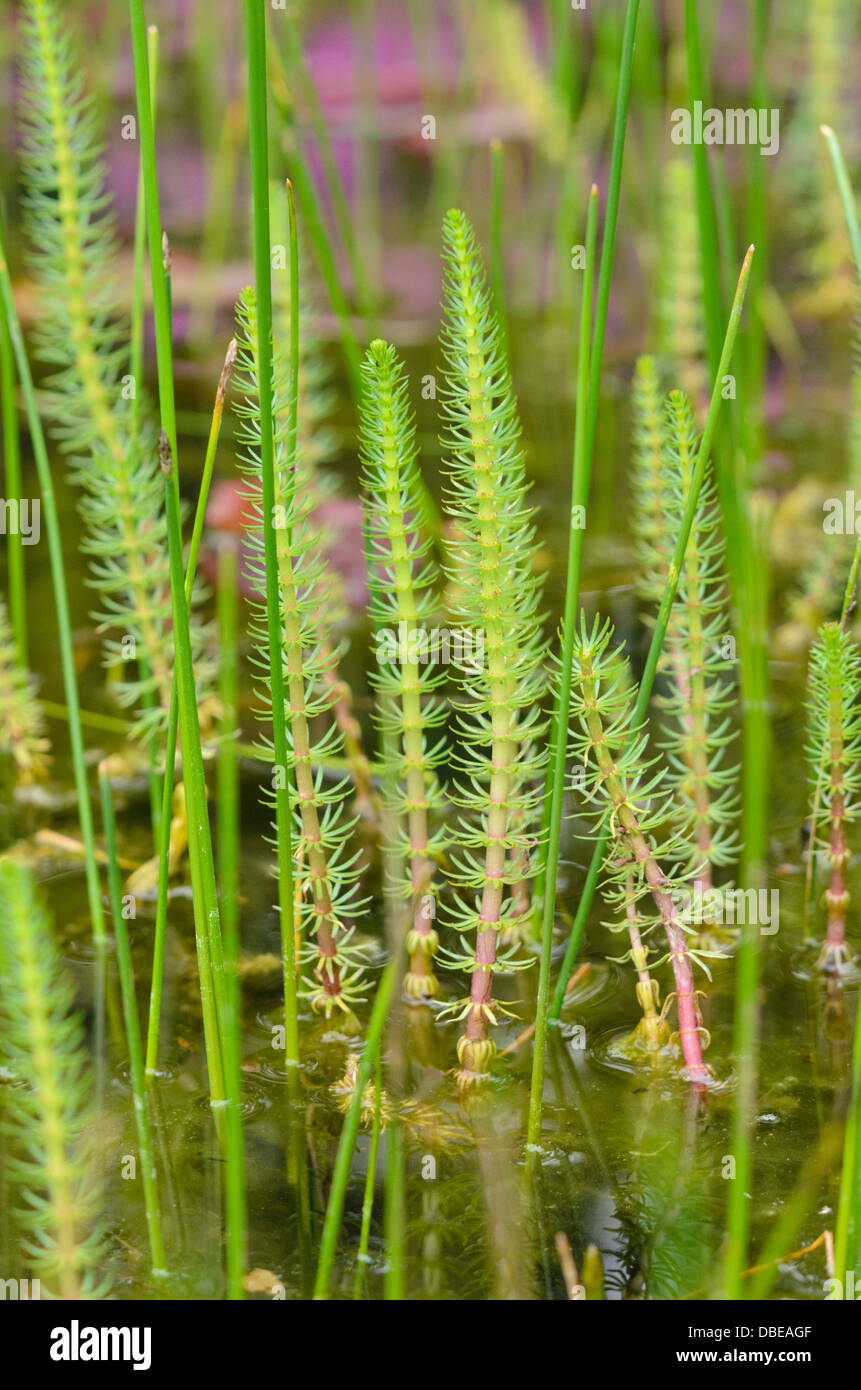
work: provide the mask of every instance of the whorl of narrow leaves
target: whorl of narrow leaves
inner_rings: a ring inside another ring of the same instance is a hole
[[[572,719],[580,725],[571,735],[571,755],[592,770],[587,799],[595,805],[599,826],[608,823],[611,837],[605,860],[604,897],[627,916],[635,906],[637,935],[640,942],[660,925],[666,934],[669,951],[654,966],[669,959],[673,966],[681,1048],[689,1078],[705,1082],[710,1074],[702,1059],[701,1035],[705,1035],[693,983],[691,962],[702,963],[700,954],[689,948],[685,935],[692,930],[677,906],[678,895],[685,890],[686,877],[677,867],[681,846],[678,831],[661,840],[669,809],[665,774],[646,758],[646,734],[632,727],[633,701],[625,665],[611,648],[613,630],[609,622],[602,627],[597,619],[589,630],[583,618],[575,643],[572,671]],[[640,972],[646,961],[633,942],[627,956]]]
[[[50,742],[45,735],[42,713],[36,700],[34,679],[18,663],[14,639],[4,603],[0,602],[0,753],[11,755],[20,781],[24,784],[36,782],[46,776],[50,763]]]
[[[637,550],[636,593],[645,604],[658,603],[663,590],[671,551],[672,537],[666,522],[666,486],[664,474],[664,428],[660,382],[654,357],[643,356],[636,362],[632,388],[632,489],[634,501],[633,521]]]
[[[277,342],[273,358],[273,412],[275,420],[275,513],[282,643],[287,707],[290,767],[273,771],[276,777],[287,776],[298,829],[293,846],[298,894],[307,905],[317,943],[305,957],[315,961],[313,978],[306,980],[304,992],[314,1007],[328,1014],[336,1007],[346,1009],[361,996],[361,957],[344,923],[365,909],[358,899],[359,853],[350,851],[350,837],[356,821],[345,813],[344,801],[351,785],[345,778],[328,779],[323,764],[328,757],[343,757],[342,734],[332,718],[332,694],[325,679],[338,655],[332,647],[327,560],[312,518],[313,492],[297,487],[287,465],[288,377]],[[245,397],[236,407],[242,448],[241,466],[250,480],[250,498],[256,518],[247,536],[254,556],[248,570],[260,596],[265,595],[261,490],[259,380],[257,357],[256,299],[252,289],[245,290],[237,309],[237,385]],[[263,601],[253,625],[259,671],[264,672],[263,702],[270,710],[268,640]],[[273,758],[272,741],[264,736],[267,757]],[[264,710],[261,717],[271,721],[271,713]]]
[[[104,191],[104,171],[91,96],[84,91],[82,64],[54,0],[25,0],[22,15],[22,96],[20,122],[30,264],[41,295],[36,340],[41,358],[52,368],[43,401],[55,436],[74,457],[76,480],[85,491],[79,507],[88,531],[81,547],[91,558],[91,582],[102,598],[97,620],[114,635],[105,642],[106,661],[110,666],[125,666],[132,657],[140,664],[136,679],[117,684],[119,699],[129,707],[143,700],[156,706],[139,717],[141,733],[165,722],[171,687],[170,593],[163,491],[151,425],[139,436],[132,431],[129,394],[143,385],[128,378],[127,326],[116,312],[117,245]],[[203,704],[212,672],[204,665],[198,666]],[[203,634],[197,631],[198,655],[202,652]]]
[[[473,972],[471,996],[462,1009],[468,1028],[458,1047],[462,1079],[467,1082],[485,1075],[494,1050],[486,1025],[495,1022],[491,975],[513,963],[497,957],[497,933],[522,915],[521,901],[510,890],[531,875],[530,854],[538,835],[537,814],[543,754],[538,748],[545,725],[540,705],[544,648],[539,619],[540,585],[535,572],[535,548],[515,398],[480,256],[470,224],[461,212],[451,211],[443,222],[445,315],[441,338],[444,356],[444,384],[441,391],[449,512],[452,521],[451,574],[456,586],[454,617],[484,648],[472,669],[454,672],[460,686],[455,764],[461,773],[453,798],[462,812],[452,832],[451,877],[460,894],[453,918],[458,930],[478,932],[475,952],[451,958],[454,965]]]
[[[440,792],[435,771],[445,752],[442,740],[433,734],[447,716],[444,704],[432,694],[445,678],[430,640],[435,636],[430,630],[439,578],[422,512],[424,494],[418,467],[415,428],[405,371],[393,348],[377,339],[369,349],[362,367],[364,391],[361,406],[360,452],[363,466],[362,480],[368,524],[368,561],[377,607],[377,658],[375,719],[383,734],[382,757],[390,745],[395,750],[396,764],[390,770],[395,791],[393,807],[408,873],[404,882],[395,887],[412,898],[412,928],[407,939],[410,967],[404,984],[413,997],[434,996],[438,989],[432,962],[438,945],[433,878],[435,863],[443,849],[443,828],[430,829],[429,818],[440,809]]]
[[[661,701],[667,713],[664,725],[664,744],[677,794],[672,819],[689,846],[689,863],[703,892],[711,888],[712,868],[733,862],[738,839],[734,826],[739,807],[737,764],[726,762],[726,749],[735,739],[729,712],[734,702],[733,686],[721,677],[732,665],[722,652],[727,633],[727,614],[724,553],[714,479],[709,473],[703,481],[666,639],[665,664],[670,676],[669,692]],[[667,401],[664,458],[664,481],[667,509],[664,526],[673,535],[684,514],[699,443],[691,404],[683,392],[672,391]]]
[[[45,1293],[68,1299],[104,1297],[111,1282],[97,1270],[104,1256],[104,1244],[98,1221],[99,1194],[92,1177],[97,1163],[86,1142],[91,1119],[89,1103],[89,1064],[81,1016],[72,1012],[73,989],[53,940],[45,909],[35,893],[30,871],[10,858],[0,859],[0,977],[0,1062],[15,1084],[5,1086],[1,1121],[9,1140],[8,1171],[15,1190],[14,1219],[21,1235],[21,1248],[28,1271],[43,1282]]]
[[[838,623],[824,623],[810,654],[808,702],[808,733],[807,752],[813,812],[817,827],[817,844],[826,850],[829,864],[829,885],[824,898],[828,913],[828,932],[819,964],[828,971],[838,971],[850,960],[844,941],[846,912],[848,905],[845,878],[849,857],[845,826],[857,819],[859,790],[861,783],[861,656],[851,636]]]

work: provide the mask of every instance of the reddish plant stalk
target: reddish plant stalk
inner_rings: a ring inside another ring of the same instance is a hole
[[[679,1040],[688,1079],[698,1083],[708,1083],[712,1073],[702,1058],[701,1034],[705,1032],[700,1014],[684,929],[677,909],[671,895],[672,884],[656,861],[653,851],[642,833],[637,815],[629,799],[608,744],[598,706],[598,684],[590,661],[584,658],[582,683],[587,725],[604,786],[613,806],[617,837],[621,838],[631,858],[641,867],[666,934],[674,976],[676,1004],[679,1024]]]

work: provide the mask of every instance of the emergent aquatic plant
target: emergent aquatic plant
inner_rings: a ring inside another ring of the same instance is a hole
[[[459,1080],[463,1086],[485,1079],[496,1049],[488,1027],[496,1023],[493,974],[515,968],[512,951],[498,955],[498,933],[517,919],[512,884],[534,873],[528,860],[539,820],[545,722],[541,707],[544,650],[539,611],[541,588],[535,568],[535,547],[516,404],[481,258],[470,223],[460,211],[451,211],[444,220],[445,318],[442,333],[445,384],[441,394],[447,469],[449,513],[455,525],[450,543],[458,585],[455,620],[483,643],[483,661],[474,670],[458,672],[457,751],[452,757],[463,775],[451,797],[463,813],[453,827],[450,876],[460,898],[451,918],[460,932],[477,932],[475,951],[448,956],[452,965],[472,973],[470,996],[457,1010],[467,1029],[458,1042]]]
[[[21,1084],[5,1087],[2,1124],[12,1147],[6,1161],[15,1189],[14,1215],[27,1268],[45,1284],[46,1292],[65,1299],[104,1298],[111,1281],[99,1272],[106,1246],[99,1222],[99,1195],[95,1151],[86,1141],[91,1123],[89,1058],[81,1015],[72,1011],[74,990],[52,937],[51,925],[28,870],[10,857],[0,858],[0,979],[0,1057],[5,1072]]]
[[[808,706],[809,734],[807,747],[812,795],[820,821],[825,820],[828,828],[821,841],[829,865],[829,881],[824,896],[827,913],[827,933],[819,959],[819,968],[828,973],[841,973],[850,963],[851,955],[845,940],[845,924],[849,898],[846,885],[846,870],[849,860],[845,826],[857,816],[856,796],[861,785],[861,710],[858,699],[861,688],[861,657],[851,635],[838,623],[824,623],[810,654]],[[816,854],[817,842],[813,842],[809,851]]]
[[[368,562],[379,607],[377,636],[376,719],[384,750],[394,749],[395,764],[385,782],[393,791],[391,811],[408,873],[397,889],[411,899],[411,928],[406,942],[411,964],[404,980],[407,993],[417,999],[435,996],[439,987],[432,963],[438,947],[434,885],[435,864],[443,848],[443,828],[430,829],[429,818],[439,812],[441,799],[435,771],[445,750],[436,731],[445,717],[445,707],[433,693],[445,677],[428,652],[428,625],[439,581],[422,508],[423,492],[417,464],[417,445],[405,371],[393,348],[378,339],[371,346],[364,362],[360,441],[366,509]]]
[[[29,0],[24,8],[22,66],[25,96],[21,106],[22,155],[29,254],[41,301],[35,336],[39,355],[52,369],[42,408],[64,450],[74,457],[74,478],[84,492],[80,507],[88,531],[82,547],[91,557],[91,582],[102,598],[97,621],[113,635],[105,641],[106,663],[119,669],[134,663],[134,678],[117,681],[117,697],[127,706],[143,705],[137,719],[143,734],[165,725],[171,690],[170,590],[161,478],[151,421],[138,431],[135,405],[144,385],[129,375],[129,328],[115,313],[115,285],[118,248],[104,190],[104,171],[91,98],[82,84],[82,64],[53,0]],[[204,710],[212,671],[202,659],[205,634],[194,628],[199,703]]]
[[[275,461],[274,513],[285,698],[290,744],[286,766],[278,764],[271,740],[263,740],[274,766],[274,779],[288,782],[298,832],[293,842],[294,872],[300,895],[309,898],[316,945],[313,979],[306,981],[304,991],[314,1007],[329,1016],[336,1007],[346,1011],[361,997],[361,954],[351,942],[352,929],[344,924],[363,910],[358,898],[359,860],[348,844],[356,820],[345,813],[344,803],[350,784],[344,777],[327,780],[324,764],[329,756],[343,754],[341,732],[331,716],[331,696],[324,679],[332,664],[326,559],[311,514],[313,495],[296,487],[295,475],[286,467],[289,429],[284,360],[275,344],[272,387]],[[261,428],[256,302],[253,290],[246,290],[239,304],[237,381],[245,399],[237,404],[243,468],[251,480],[250,504],[257,518],[248,536],[258,557],[264,548],[260,450]],[[263,672],[269,669],[268,634],[259,618],[254,627]],[[259,592],[264,593],[263,558],[255,558],[250,569]],[[319,733],[317,716],[327,716]],[[271,693],[265,698],[271,712]]]
[[[610,843],[605,861],[605,896],[628,911],[632,904],[650,898],[654,907],[639,937],[662,925],[670,951],[656,964],[671,960],[674,977],[679,1039],[687,1076],[693,1082],[706,1083],[712,1074],[703,1061],[701,1039],[709,1037],[703,1026],[691,968],[698,956],[686,943],[687,926],[672,895],[685,884],[676,867],[680,846],[677,833],[661,843],[657,836],[668,815],[664,773],[654,770],[646,757],[646,735],[633,725],[633,704],[620,674],[618,657],[611,649],[613,626],[596,621],[590,631],[584,619],[575,645],[572,706],[581,730],[572,734],[572,754],[585,763],[591,760],[593,776],[588,798],[597,805],[599,828],[609,827]],[[629,955],[640,972],[645,962],[634,942]],[[637,989],[644,1007],[649,1001],[645,990]]]

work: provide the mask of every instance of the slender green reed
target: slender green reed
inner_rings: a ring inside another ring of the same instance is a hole
[[[381,232],[379,126],[377,50],[377,0],[350,0],[351,42],[352,46],[355,101],[354,134],[356,161],[355,215],[362,255],[370,262],[372,282],[378,287],[381,264]]]
[[[386,965],[375,996],[366,1036],[365,1045],[357,1070],[355,1091],[341,1133],[324,1221],[314,1291],[315,1301],[328,1299],[346,1192],[361,1115],[363,1095],[375,1066],[390,1005],[401,967],[400,947]]]
[[[856,270],[861,280],[861,230],[859,226],[855,199],[841,147],[837,136],[830,126],[824,125],[820,129],[827,142],[837,180],[841,200],[847,224]]]
[[[562,629],[562,647],[560,687],[556,695],[550,757],[552,772],[550,808],[547,833],[545,892],[542,901],[541,947],[527,1141],[533,1151],[540,1139],[547,1019],[556,883],[558,868],[571,691],[570,676],[577,625],[579,560],[577,552],[582,550],[584,531],[582,523],[588,501],[588,482],[584,456],[588,407],[589,351],[595,254],[596,246],[598,189],[593,184],[588,203],[586,238],[586,259],[581,307],[575,434],[569,527],[568,573]]]
[[[604,342],[611,286],[625,144],[633,59],[640,0],[628,0],[626,11],[619,70],[615,118],[604,228],[597,290],[594,327],[591,347],[587,426],[584,462],[587,494],[591,471],[599,405]],[[579,568],[575,577],[575,584],[579,589]]]
[[[353,326],[349,308],[340,280],[337,264],[328,231],[319,213],[314,188],[305,166],[301,152],[297,150],[289,161],[290,175],[299,209],[312,244],[331,305],[337,319],[347,371],[354,399],[357,403],[361,395],[361,349]]]
[[[213,923],[204,907],[203,875],[213,873],[209,825],[188,629],[188,613],[185,597],[179,510],[173,486],[174,465],[165,433],[161,439],[162,467],[165,477],[165,505],[170,553],[171,579],[179,715],[185,775],[186,804],[189,835],[189,859],[195,915],[195,930],[201,1000],[212,1103],[216,1105],[225,1101],[225,1082],[219,1020],[223,1005],[223,955],[217,904]],[[163,815],[163,825],[169,824],[169,811]]]
[[[145,1082],[142,1044],[131,953],[123,910],[121,881],[117,858],[115,815],[110,780],[106,766],[103,762],[99,768],[99,783],[104,837],[108,863],[107,874],[130,1073],[134,1102],[134,1112],[139,1144],[142,1182],[153,1274],[164,1275],[166,1271],[157,1175],[154,1154],[149,1106]]]
[[[261,427],[260,456],[263,515],[262,520],[266,594],[266,621],[272,713],[274,762],[285,774],[276,778],[275,797],[279,901],[285,992],[285,1060],[289,1069],[299,1064],[294,915],[294,887],[291,800],[286,772],[289,766],[285,706],[286,695],[283,663],[275,515],[275,428],[273,410],[273,352],[267,107],[265,11],[255,0],[244,0],[248,63],[249,131],[253,209],[253,234],[257,316],[257,345],[259,405]],[[291,348],[296,348],[298,301],[298,277],[295,220],[290,199]],[[295,451],[298,351],[291,351],[290,417],[288,448]]]
[[[858,1138],[861,1127],[861,992],[859,992],[852,1060],[852,1084],[850,1101],[846,1117],[835,1235],[834,1276],[845,1283],[847,1268],[856,1268],[861,1246],[861,1143]],[[855,199],[839,140],[831,127],[822,126],[821,131],[827,142],[837,181],[858,277],[861,282],[861,236]],[[861,566],[861,536],[856,545],[844,595],[841,614],[841,627],[845,628],[855,604],[858,573]]]
[[[0,314],[0,407],[2,411],[2,432],[5,462],[4,499],[7,504],[14,502],[20,517],[21,493],[21,469],[20,442],[15,395],[16,383],[14,355],[4,312]],[[20,525],[10,529],[7,539],[8,575],[8,604],[19,665],[26,668],[28,664],[28,649],[23,542]]]
[[[375,331],[373,300],[363,262],[358,247],[351,214],[325,117],[312,75],[305,60],[297,26],[289,22],[284,27],[284,41],[290,75],[296,79],[307,108],[307,113],[319,156],[338,231],[348,262],[354,285],[360,311],[372,337]]]
[[[712,447],[722,400],[721,384],[730,364],[743,308],[754,250],[751,245],[743,262],[727,327],[717,374],[715,378],[708,413],[692,473],[689,490],[640,685],[632,721],[633,727],[640,727],[645,720],[658,662],[666,633],[709,456]],[[558,1019],[597,885],[609,833],[606,829],[596,842],[550,1008],[550,1019]]]
[[[721,289],[718,272],[720,260],[717,222],[711,190],[707,147],[701,142],[695,142],[692,148],[696,185],[697,211],[701,245],[701,259],[703,267],[703,296],[707,336],[710,347],[710,366],[713,374],[716,367],[722,331]],[[703,66],[696,0],[685,0],[684,12],[688,81],[688,97],[692,107],[694,103],[703,101],[704,89]]]
[[[405,1245],[405,1165],[402,1124],[396,1113],[392,1118],[388,1132],[388,1149],[385,1178],[384,1223],[386,1254],[386,1267],[384,1279],[384,1296],[387,1301],[403,1301],[405,1294],[404,1267]]]
[[[381,1125],[382,1079],[382,1066],[378,1055],[376,1070],[373,1123],[367,1161],[365,1186],[363,1200],[359,1245],[357,1254],[353,1293],[353,1300],[359,1300],[364,1286],[369,1244]]]
[[[628,0],[620,60],[609,180],[590,355],[585,438],[583,453],[582,494],[588,501],[599,404],[604,341],[609,304],[620,196],[634,48],[640,0]],[[553,756],[548,759],[544,790],[544,809],[536,891],[536,904],[549,895],[555,902],[556,882],[550,879],[546,869],[549,846],[549,824],[553,804],[552,789],[556,775]],[[584,533],[581,529],[569,554],[569,567],[566,582],[566,604],[572,601],[576,616],[580,582]],[[563,678],[556,693],[557,705],[568,682]],[[555,729],[558,723],[555,707],[550,729]],[[557,735],[551,740],[551,748],[556,741]]]
[[[238,967],[240,954],[239,919],[239,769],[236,738],[239,693],[238,630],[238,550],[231,537],[221,543],[218,554],[217,610],[221,664],[219,690],[222,713],[216,775],[217,797],[217,838],[226,985],[225,1066],[232,1074],[229,1088],[236,1097],[240,1094],[239,1043],[242,1013]],[[240,1117],[228,1131],[228,1143],[233,1145],[234,1159],[228,1170],[227,1197],[228,1219],[228,1279],[231,1299],[243,1297],[242,1280],[245,1263],[245,1224],[244,1163]]]
[[[202,756],[183,569],[178,471],[178,447],[174,389],[170,291],[164,255],[148,66],[146,32],[142,0],[129,0],[141,160],[143,174],[153,305],[162,436],[161,451],[167,517],[176,666],[174,678],[177,684],[188,812],[189,847],[202,994],[206,996],[206,1035],[212,1097],[216,1101],[225,1097],[215,1003],[223,997],[223,957]]]
[[[60,525],[44,434],[37,407],[34,386],[12,291],[2,237],[0,232],[0,300],[14,353],[23,394],[41,494],[41,501],[48,537],[49,557],[59,636],[60,654],[81,833],[84,844],[88,903],[95,941],[103,946],[106,940],[104,919],[95,849],[92,811],[89,796],[75,667]]]
[[[284,774],[274,779],[278,886],[285,1016],[285,1058],[291,1119],[287,1148],[287,1181],[297,1194],[303,1265],[309,1241],[310,1217],[302,1130],[299,1125],[298,963],[296,958],[294,855],[286,714],[287,695],[283,659],[278,546],[275,525],[276,463],[274,400],[268,141],[266,34],[264,10],[252,0],[244,0],[248,64],[249,133],[253,212],[253,235],[256,294],[256,370],[260,428],[259,453],[262,500],[262,525],[267,639],[275,766]],[[290,354],[288,390],[287,474],[291,487],[295,474],[298,427],[299,309],[298,244],[293,184],[287,185],[290,250]]]
[[[129,433],[134,440],[139,436],[143,382],[145,316],[144,311],[144,270],[146,255],[146,216],[143,169],[141,164],[138,171],[133,251],[133,279],[130,336],[129,369],[132,379],[134,392],[129,409]],[[153,727],[147,740],[150,760],[150,808],[153,833],[157,846],[161,819],[160,780],[158,769],[158,731]],[[147,31],[147,44],[151,100],[155,120],[158,60],[158,28],[152,24]],[[157,694],[149,682],[152,674],[145,657],[141,656],[140,661],[145,688],[141,698],[144,706],[151,709],[156,705]]]
[[[143,168],[142,163],[139,169],[136,202],[133,251],[133,277],[129,367],[134,386],[134,394],[130,408],[130,431],[134,437],[139,428],[143,378],[144,344],[144,267],[146,255],[146,212]],[[158,65],[159,33],[157,26],[150,25],[147,32],[147,50],[149,77],[150,99],[155,120]]]
[[[221,892],[221,909],[225,962],[228,975],[236,971],[239,953],[238,933],[239,917],[239,761],[237,747],[239,687],[238,631],[239,619],[238,586],[238,550],[233,538],[223,538],[218,550],[217,602],[220,663],[219,695],[222,708],[216,772],[218,878]]]
[[[179,716],[178,690],[175,682],[171,694],[165,745],[165,764],[162,783],[162,801],[159,809],[157,846],[159,859],[159,871],[146,1051],[146,1069],[151,1076],[157,1071],[166,932],[170,853],[171,811],[173,799]],[[233,338],[228,347],[216,394],[207,447],[185,572],[184,588],[186,605],[190,605],[194,586],[198,558],[209,494],[220,435],[226,391],[236,355],[236,342]]]

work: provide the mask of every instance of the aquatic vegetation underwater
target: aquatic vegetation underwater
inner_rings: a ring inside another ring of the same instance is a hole
[[[44,1298],[75,1299],[824,1299],[854,1280],[861,1238],[861,981],[857,870],[861,735],[857,496],[861,483],[859,160],[844,61],[861,43],[852,8],[735,0],[724,7],[631,0],[393,4],[112,5],[24,0],[2,6],[9,96],[0,263],[3,557],[0,593],[0,1280],[38,1280]]]

